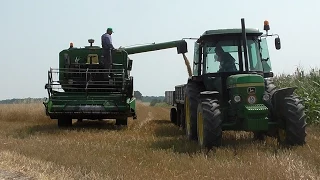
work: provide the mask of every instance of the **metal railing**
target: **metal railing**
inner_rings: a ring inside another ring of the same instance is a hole
[[[100,69],[78,68],[63,68],[57,69],[51,68],[48,72],[48,82],[46,85],[46,89],[52,93],[52,91],[63,92],[102,92],[113,91],[120,92],[124,90],[126,84],[125,73],[125,69]],[[112,77],[108,77],[109,74]]]

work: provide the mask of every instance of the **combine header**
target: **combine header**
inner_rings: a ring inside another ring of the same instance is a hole
[[[133,96],[133,78],[130,74],[133,62],[127,55],[177,47],[178,54],[187,52],[187,45],[185,41],[181,40],[128,48],[117,50],[112,52],[112,61],[113,59],[112,69],[103,69],[102,49],[98,46],[93,46],[94,40],[89,39],[90,46],[82,48],[75,48],[71,42],[68,49],[62,50],[59,54],[59,68],[55,69],[51,68],[48,72],[48,81],[44,88],[48,90],[48,97],[44,103],[46,114],[52,119],[57,119],[59,127],[72,126],[72,119],[77,119],[81,121],[85,119],[89,120],[116,119],[116,125],[127,125],[127,118],[130,117],[136,118],[135,99]],[[106,78],[110,72],[112,78]]]
[[[265,20],[264,25],[265,34],[255,29],[245,28],[244,19],[241,19],[241,28],[233,29],[221,29],[205,31],[195,43],[193,67],[193,71],[186,84],[177,85],[174,91],[169,91],[165,92],[165,96],[168,103],[174,106],[171,110],[171,121],[175,124],[185,129],[187,137],[191,140],[197,140],[201,147],[206,148],[219,147],[222,142],[222,132],[228,130],[253,132],[256,139],[262,140],[266,136],[276,137],[281,145],[301,145],[305,144],[305,138],[306,116],[303,105],[299,97],[294,94],[295,87],[277,88],[273,82],[272,78],[273,76],[266,38],[270,36],[276,36],[274,43],[276,49],[280,50],[280,39],[278,35],[269,34],[269,22]]]

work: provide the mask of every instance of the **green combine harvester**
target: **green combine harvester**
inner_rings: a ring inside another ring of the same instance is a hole
[[[264,30],[266,30],[266,35],[256,29],[245,28],[244,19],[241,19],[241,28],[235,29],[221,29],[205,31],[203,35],[195,41],[194,51],[193,72],[192,76],[188,79],[187,84],[177,85],[174,91],[165,91],[166,102],[174,106],[171,110],[171,121],[176,125],[185,129],[187,137],[191,140],[197,140],[201,147],[209,149],[213,147],[219,147],[222,143],[222,132],[227,130],[240,131],[248,131],[254,133],[254,138],[262,140],[267,136],[274,137],[278,139],[279,144],[292,146],[305,144],[306,133],[305,129],[306,125],[306,116],[304,107],[299,97],[294,94],[296,87],[277,88],[272,79],[273,76],[266,38],[274,35],[267,32],[270,28],[268,20],[264,22]],[[275,48],[278,50],[281,48],[279,35],[275,35]]]
[[[48,81],[44,88],[48,90],[48,97],[43,103],[45,107],[46,114],[52,119],[58,119],[58,127],[66,127],[72,125],[72,118],[81,121],[85,119],[90,120],[116,119],[116,125],[127,125],[128,116],[136,120],[136,113],[134,92],[133,85],[133,78],[130,74],[132,68],[133,60],[127,56],[133,54],[177,47],[178,54],[187,52],[187,43],[183,40],[174,41],[120,49],[112,52],[112,61],[113,59],[112,69],[103,69],[102,51],[101,47],[92,45],[95,40],[89,39],[90,46],[82,48],[75,48],[71,42],[70,47],[59,52],[59,69],[54,69],[50,68],[48,72]],[[106,75],[111,72],[112,78],[108,80]]]

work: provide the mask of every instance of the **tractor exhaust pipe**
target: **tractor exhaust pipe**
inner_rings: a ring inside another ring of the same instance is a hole
[[[245,26],[245,21],[243,17],[241,20],[242,35],[243,43],[244,52],[245,64],[245,71],[248,72],[249,70],[248,60],[247,45],[247,40]]]

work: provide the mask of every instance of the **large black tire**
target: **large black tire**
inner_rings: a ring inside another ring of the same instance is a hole
[[[203,99],[199,102],[197,110],[198,111],[197,115],[198,142],[201,148],[206,148],[209,150],[213,147],[217,147],[221,146],[222,142],[222,130],[221,126],[222,122],[222,118],[219,103],[218,105],[218,100],[204,99]]]
[[[186,86],[185,93],[185,108],[184,106],[185,112],[185,124],[186,134],[189,140],[197,140],[197,111],[198,101],[198,97],[203,88],[202,87],[202,86],[195,82],[191,81],[189,81]]]
[[[270,93],[270,100],[264,103],[270,111],[269,110],[268,118],[273,121],[276,120],[273,116],[272,111],[273,107],[272,105],[271,98],[276,90],[277,88],[272,79],[270,78],[266,78],[265,81],[265,90],[269,95]],[[256,131],[258,132],[254,132],[254,139],[257,140],[264,140],[267,133],[268,132],[260,131]],[[274,132],[269,132],[268,135],[273,136],[275,135]]]
[[[307,124],[306,121],[305,107],[303,106],[302,102],[303,101],[299,99],[299,97],[292,95],[291,95],[284,98],[284,107],[281,114],[282,114],[282,118],[280,123],[284,125],[284,128],[279,127],[278,132],[278,142],[282,145],[286,145],[292,146],[299,145],[303,145],[307,142],[305,140],[306,136],[306,132],[305,128]]]
[[[170,115],[170,121],[174,124],[176,125],[177,123],[177,112],[176,108],[171,108]]]
[[[64,117],[60,118],[58,118],[58,127],[71,127],[72,125],[72,118]]]
[[[128,121],[127,117],[123,117],[125,118],[120,118],[116,119],[116,121],[115,125],[120,126],[127,126],[128,122]]]

